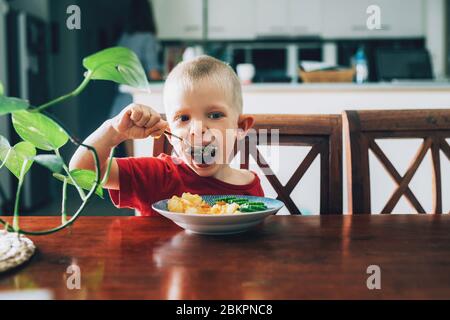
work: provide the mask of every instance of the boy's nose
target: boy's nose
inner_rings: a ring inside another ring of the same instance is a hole
[[[203,122],[199,120],[195,120],[191,121],[190,131],[190,135],[195,136],[199,136],[201,137],[206,131],[206,127],[205,127]]]

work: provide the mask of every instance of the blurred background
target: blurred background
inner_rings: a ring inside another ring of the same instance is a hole
[[[82,58],[94,52],[115,45],[127,46],[136,51],[146,70],[150,81],[158,85],[179,61],[201,54],[209,54],[227,62],[240,73],[241,79],[254,85],[271,83],[302,84],[316,81],[325,82],[389,83],[403,81],[446,82],[450,71],[448,44],[449,24],[447,17],[450,9],[447,0],[217,0],[15,0],[0,0],[0,80],[5,86],[6,94],[29,99],[35,105],[74,90],[83,79]],[[119,112],[132,99],[129,94],[121,93],[115,84],[99,81],[91,83],[83,94],[51,110],[79,138],[84,139],[104,121]],[[59,214],[59,185],[42,169],[34,168],[26,182],[22,207],[33,214]],[[0,201],[4,213],[9,211],[16,180],[2,171],[0,178],[2,189]],[[118,211],[107,201],[95,200],[88,212],[94,215],[112,214],[129,215],[131,211]],[[366,25],[370,13],[366,10],[372,3],[381,8],[381,30],[371,30]],[[70,30],[66,25],[73,11],[66,12],[72,4],[80,8],[80,29]],[[0,116],[0,133],[14,142],[18,139],[11,130],[9,118]],[[308,72],[320,70],[337,71],[331,75],[314,80]],[[68,160],[74,151],[74,147],[66,146],[62,153]],[[75,197],[70,197],[69,205],[76,206]],[[125,145],[121,152],[125,155],[131,152]]]

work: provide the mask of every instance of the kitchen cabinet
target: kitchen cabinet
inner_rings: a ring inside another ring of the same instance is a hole
[[[321,36],[326,39],[391,38],[424,37],[425,33],[425,0],[297,0],[169,0],[153,0],[155,16],[158,28],[158,37],[163,40],[203,40],[204,30],[209,40],[252,40],[258,37],[284,37]],[[368,30],[366,23],[369,15],[366,11],[369,6],[375,4],[381,8],[381,30]],[[203,4],[207,5],[208,21],[208,26],[203,24]]]
[[[424,36],[424,0],[418,0],[343,0],[339,1],[331,0],[321,0],[322,12],[322,36],[325,38],[378,38],[382,37],[386,38],[391,37],[420,37]],[[369,6],[375,4],[380,7],[381,30],[369,30],[366,24],[369,14],[365,12]]]
[[[208,39],[215,40],[225,40],[230,39],[234,40],[247,39],[253,39],[256,35],[256,21],[254,12],[256,0],[229,0],[225,1],[221,0],[208,0]]]
[[[256,3],[257,34],[260,36],[291,36],[320,35],[321,25],[320,13],[321,4],[321,0],[257,0]]]
[[[200,40],[203,36],[203,0],[152,0],[155,18],[158,30],[158,37],[162,40]]]
[[[258,36],[285,36],[289,33],[288,14],[289,11],[288,6],[289,0],[256,0],[256,28]]]
[[[288,5],[288,12],[289,32],[291,36],[319,36],[321,32],[321,0],[289,0]]]

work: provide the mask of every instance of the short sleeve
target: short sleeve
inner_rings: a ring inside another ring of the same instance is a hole
[[[146,212],[151,209],[151,203],[159,200],[167,194],[171,192],[175,174],[174,169],[168,162],[160,158],[116,158],[119,170],[119,190],[109,190],[110,197],[114,205],[119,208],[127,208],[136,209],[142,212]]]
[[[132,183],[132,170],[129,159],[125,158],[118,158],[116,159],[119,169],[119,190],[114,190],[110,189],[109,192],[112,201],[115,206],[119,208],[134,208],[133,197],[134,193],[131,187]]]

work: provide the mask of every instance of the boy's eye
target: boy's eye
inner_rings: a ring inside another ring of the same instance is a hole
[[[208,116],[209,119],[219,119],[223,117],[224,115],[223,113],[219,112],[211,112],[213,113],[209,113]]]
[[[189,121],[190,117],[187,115],[181,115],[178,117],[178,121],[179,119],[182,123],[183,122]]]

